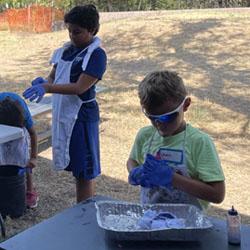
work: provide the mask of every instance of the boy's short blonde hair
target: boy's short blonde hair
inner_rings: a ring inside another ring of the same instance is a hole
[[[150,113],[153,109],[161,105],[165,102],[170,100],[174,102],[179,103],[183,101],[187,94],[187,91],[184,85],[182,78],[178,76],[177,72],[163,71],[156,71],[148,74],[142,81],[139,85],[139,92],[138,92],[140,100],[141,105],[146,111]]]

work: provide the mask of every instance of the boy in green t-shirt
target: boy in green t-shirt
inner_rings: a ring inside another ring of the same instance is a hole
[[[143,113],[150,119],[152,126],[141,128],[137,135],[127,163],[127,168],[129,172],[129,183],[132,185],[141,185],[141,199],[142,203],[184,203],[195,205],[201,209],[209,207],[209,202],[220,203],[224,200],[225,192],[224,174],[221,168],[220,161],[212,139],[206,134],[186,123],[184,119],[184,114],[188,109],[191,103],[191,98],[187,96],[187,91],[181,78],[174,72],[163,71],[150,73],[139,85],[139,96]]]

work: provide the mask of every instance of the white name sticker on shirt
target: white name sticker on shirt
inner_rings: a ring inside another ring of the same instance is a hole
[[[180,164],[181,163],[183,162],[183,151],[181,150],[170,149],[164,148],[160,148],[158,153],[161,159],[167,162],[176,163]]]

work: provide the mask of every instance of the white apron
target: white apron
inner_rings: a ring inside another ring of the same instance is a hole
[[[164,187],[154,185],[152,189],[145,187],[141,187],[141,203],[147,203],[151,204],[156,203],[180,203],[191,204],[196,206],[202,210],[202,206],[197,198],[186,193],[180,190],[175,187],[171,186],[171,191]],[[169,165],[173,168],[174,171],[179,173],[185,176],[189,177],[188,171],[186,163],[186,135],[187,125],[184,134],[183,150],[172,150],[165,148],[160,149],[160,155],[161,159],[165,161]],[[150,149],[155,133],[154,133],[151,138],[148,148],[148,153],[150,153]]]
[[[30,157],[29,150],[29,134],[26,128],[23,129],[25,135],[21,138],[0,144],[0,165],[13,165],[25,168]]]
[[[69,151],[69,147],[71,135],[77,118],[78,113],[81,107],[82,103],[87,103],[96,99],[94,98],[90,100],[83,101],[76,95],[52,94],[52,138],[53,160],[53,168],[56,170],[61,170],[66,168],[69,164],[70,160]],[[76,56],[74,60],[70,61],[65,61],[61,59],[63,53],[63,49],[60,49],[55,52],[50,62],[53,63],[57,62],[56,74],[55,77],[54,84],[64,84],[70,83],[70,75],[71,69],[73,62],[84,50],[88,50],[83,60],[82,69],[85,70],[92,52],[99,46],[101,41],[98,37],[94,37],[93,42],[86,48],[79,52]]]

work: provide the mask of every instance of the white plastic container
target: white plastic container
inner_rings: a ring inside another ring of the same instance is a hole
[[[241,221],[240,216],[237,211],[237,210],[234,209],[234,206],[232,206],[232,209],[228,210],[227,217],[227,230],[228,240],[229,244],[238,245],[240,245],[241,241]]]

